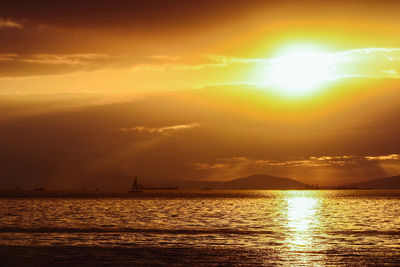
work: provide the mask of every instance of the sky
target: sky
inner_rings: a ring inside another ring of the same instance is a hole
[[[400,126],[398,119],[400,108],[400,44],[398,12],[400,5],[397,1],[266,1],[257,0],[204,1],[160,0],[138,1],[88,1],[13,1],[3,0],[0,5],[0,188],[31,188],[41,186],[57,189],[86,187],[118,189],[129,188],[134,175],[139,174],[144,183],[149,179],[213,180],[222,181],[259,173],[292,178],[307,183],[326,185],[339,185],[400,174]]]

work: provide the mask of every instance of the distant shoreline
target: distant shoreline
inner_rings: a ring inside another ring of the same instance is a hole
[[[208,190],[196,189],[185,189],[171,190],[167,189],[163,190],[143,190],[143,192],[137,193],[130,193],[127,191],[83,191],[58,191],[54,190],[42,191],[20,191],[4,190],[0,191],[0,198],[75,198],[148,198],[160,196],[167,197],[208,197],[236,197],[239,195],[243,196],[243,192],[249,192],[248,196],[253,197],[262,196],[259,193],[267,191],[328,191],[332,190],[345,191],[359,190],[362,191],[383,190],[394,191],[400,189],[383,189],[361,188],[321,188],[319,189],[261,189],[257,190],[251,189],[212,189]]]

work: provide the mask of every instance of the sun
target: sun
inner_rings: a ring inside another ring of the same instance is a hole
[[[314,92],[325,82],[333,80],[334,78],[333,72],[335,68],[330,54],[318,52],[319,51],[308,49],[291,49],[281,56],[271,59],[270,63],[267,69],[266,80],[267,85],[274,88],[278,93],[290,96],[297,96],[308,95]]]

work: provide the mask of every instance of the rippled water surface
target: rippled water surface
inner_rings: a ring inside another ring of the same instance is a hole
[[[393,255],[394,251],[400,250],[400,191],[248,191],[226,191],[216,192],[211,190],[204,192],[184,191],[144,193],[131,197],[116,197],[60,198],[54,197],[30,198],[0,198],[0,245],[43,246],[80,246],[121,247],[140,246],[184,248],[242,248],[247,250],[268,249],[278,250],[289,255],[291,251],[301,254],[305,263],[310,255],[316,256],[333,251],[366,251]]]

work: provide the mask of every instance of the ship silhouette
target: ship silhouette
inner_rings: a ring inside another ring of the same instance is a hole
[[[134,181],[130,190],[129,189],[129,193],[138,193],[142,192],[142,185],[141,187],[138,183],[138,176],[136,175],[134,179]]]

